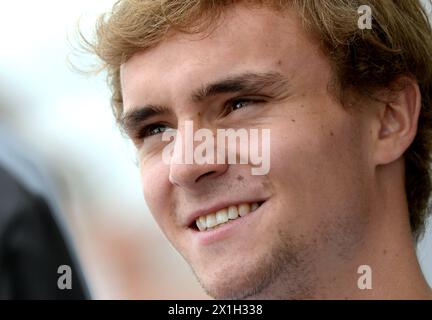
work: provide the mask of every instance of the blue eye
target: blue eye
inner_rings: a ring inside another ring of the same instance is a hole
[[[231,111],[234,111],[245,107],[249,105],[249,104],[254,102],[254,100],[248,99],[238,99],[231,101],[229,104]]]
[[[159,134],[165,132],[168,128],[166,125],[162,124],[158,123],[160,124],[153,124],[146,126],[141,130],[140,131],[138,136],[141,139]]]
[[[227,115],[232,112],[243,108],[262,103],[264,103],[266,100],[261,99],[257,98],[236,98],[227,102],[225,108],[225,115]]]

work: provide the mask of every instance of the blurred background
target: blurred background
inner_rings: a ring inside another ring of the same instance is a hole
[[[68,59],[84,68],[96,63],[89,55],[71,56],[71,44],[76,43],[76,30],[78,20],[84,34],[91,35],[96,17],[111,7],[115,0],[64,0],[12,1],[0,0],[0,125],[17,136],[26,144],[28,151],[37,154],[48,168],[61,196],[62,213],[70,227],[73,239],[93,296],[97,299],[204,299],[208,298],[199,286],[189,268],[179,255],[168,243],[153,220],[145,204],[142,194],[133,146],[121,135],[114,122],[109,103],[110,94],[106,86],[104,74],[89,77],[78,73],[69,66]],[[427,234],[419,245],[418,256],[428,282],[432,286],[432,227],[430,222]]]
[[[0,124],[26,143],[28,151],[37,154],[48,168],[61,196],[61,204],[93,295],[97,299],[172,299],[206,298],[185,262],[170,246],[153,221],[143,199],[133,147],[118,131],[112,115],[109,102],[110,94],[105,84],[105,75],[87,76],[77,73],[68,64],[69,59],[80,67],[88,67],[95,63],[89,55],[70,56],[71,44],[76,43],[76,31],[78,19],[83,33],[91,35],[96,17],[113,6],[114,0],[42,0],[6,1],[0,0]]]

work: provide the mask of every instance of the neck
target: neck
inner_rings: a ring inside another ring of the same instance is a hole
[[[371,233],[365,238],[363,243],[350,261],[341,262],[340,267],[333,268],[330,272],[333,277],[327,275],[327,279],[335,279],[333,283],[322,286],[322,291],[316,291],[316,298],[355,299],[432,299],[432,293],[423,275],[416,256],[415,244],[412,239],[410,230],[401,224],[396,228],[394,224],[386,223],[382,220],[382,225],[377,225]],[[381,212],[375,213],[386,215],[391,218],[397,211]],[[321,283],[325,283],[325,275],[320,275]]]
[[[416,244],[412,236],[409,220],[409,212],[406,198],[404,178],[395,182],[395,177],[404,177],[403,162],[397,162],[385,168],[378,168],[376,176],[377,186],[371,199],[369,222],[362,239],[362,244],[358,246],[350,261],[340,262],[340,267],[335,267],[332,273],[336,280],[330,285],[323,286],[322,292],[317,292],[317,298],[356,299],[432,299],[432,292],[423,275],[416,254]],[[367,283],[368,270],[359,270],[363,273],[356,273],[361,265],[366,265],[370,267],[371,275],[371,289],[360,289],[357,283],[360,277],[364,282],[360,281],[360,286],[364,288]]]
[[[395,177],[399,176],[403,177],[403,164],[394,163],[390,168],[383,168],[378,170],[376,180],[382,183],[375,183],[376,187],[371,194],[377,196],[371,196],[368,212],[364,214],[367,223],[359,239],[338,244],[339,247],[346,246],[343,250],[349,254],[343,254],[334,249],[325,249],[325,245],[306,256],[311,258],[303,259],[303,267],[299,268],[298,273],[293,270],[284,274],[260,295],[260,298],[331,299],[432,299],[432,292],[423,275],[416,256],[416,244],[412,237],[403,178],[395,182]],[[345,234],[345,238],[349,239],[351,234],[348,230],[342,230]],[[359,267],[367,265],[364,270]],[[367,288],[370,283],[372,288]]]

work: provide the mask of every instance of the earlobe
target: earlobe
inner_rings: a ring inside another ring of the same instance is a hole
[[[421,93],[417,81],[409,77],[400,77],[393,85],[394,89],[390,91],[391,93],[381,107],[379,123],[379,132],[377,136],[376,153],[376,164],[381,165],[390,163],[401,157],[408,148],[414,139],[417,132],[418,119],[421,106]]]

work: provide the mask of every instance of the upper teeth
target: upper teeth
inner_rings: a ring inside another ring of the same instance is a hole
[[[204,231],[207,229],[213,228],[217,226],[225,223],[229,221],[229,220],[233,220],[243,216],[255,210],[260,206],[257,202],[250,204],[247,203],[236,206],[230,206],[213,213],[208,214],[204,216],[200,216],[200,217],[196,219],[196,225],[200,231]]]

